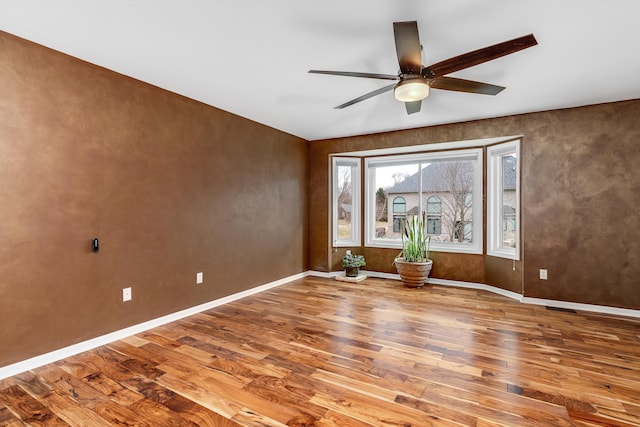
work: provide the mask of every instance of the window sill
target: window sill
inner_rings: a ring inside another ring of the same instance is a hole
[[[430,252],[456,253],[469,254],[483,254],[482,249],[472,245],[456,245],[436,244],[432,243],[430,247]],[[401,242],[383,242],[374,240],[365,244],[365,247],[385,249],[395,249],[399,251],[403,250]]]
[[[487,251],[487,255],[490,256],[508,259],[516,261],[519,261],[519,257],[515,250],[516,249],[510,250],[505,250],[507,249],[499,250],[501,249],[497,249],[495,250]]]

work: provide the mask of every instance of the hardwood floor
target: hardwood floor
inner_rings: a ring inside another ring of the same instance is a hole
[[[355,284],[308,277],[17,376],[0,381],[0,426],[183,426],[431,426],[640,426],[640,320],[584,312],[568,313],[520,303],[483,291],[437,286],[406,290],[398,281],[371,279]]]

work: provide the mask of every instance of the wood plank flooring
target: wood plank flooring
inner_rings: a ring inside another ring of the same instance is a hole
[[[316,278],[305,278],[37,369],[0,381],[0,426],[324,426],[640,426],[640,320],[584,312],[568,313],[524,304],[483,291],[437,286],[411,290],[392,280],[371,279],[355,284]]]

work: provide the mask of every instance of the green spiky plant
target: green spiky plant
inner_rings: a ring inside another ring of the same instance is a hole
[[[404,222],[404,229],[402,235],[402,240],[403,250],[397,257],[402,257],[405,262],[429,262],[430,246],[430,236],[428,236],[424,229],[424,221],[421,215],[416,215]]]

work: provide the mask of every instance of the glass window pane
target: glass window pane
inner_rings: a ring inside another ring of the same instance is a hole
[[[405,214],[406,212],[406,200],[402,197],[398,196],[400,197],[395,197],[393,201],[393,213],[396,214]]]
[[[333,242],[334,246],[356,246],[360,245],[360,229],[361,208],[360,159],[334,157],[332,163],[332,216]]]
[[[439,214],[439,222],[432,221],[432,225],[429,231],[434,242],[445,242],[468,243],[472,242],[473,218],[472,199],[474,162],[466,159],[461,161],[442,161],[430,163],[424,167],[422,175],[423,183],[422,188],[426,203],[427,221],[429,225],[429,218],[435,221],[435,214]]]
[[[353,193],[352,166],[347,166],[339,165],[337,177],[338,177],[337,189],[338,195],[338,239],[350,239],[352,236],[352,209]]]
[[[375,237],[379,239],[400,239],[406,218],[408,214],[419,212],[418,180],[416,176],[419,166],[418,164],[404,164],[406,165],[381,166],[375,167],[376,205],[376,214]]]
[[[501,163],[502,195],[502,230],[501,247],[506,248],[515,248],[516,242],[516,210],[517,206],[516,201],[516,189],[517,161],[515,153],[511,153],[506,155],[502,156]]]
[[[435,251],[446,251],[466,253],[482,253],[482,227],[473,227],[474,223],[482,224],[482,149],[469,149],[405,155],[376,157],[365,160],[366,168],[366,186],[367,190],[365,210],[367,246],[401,248],[401,234],[405,221],[414,216],[419,215],[424,219],[426,232],[431,236],[431,249]]]
[[[515,140],[488,148],[487,177],[487,251],[488,255],[512,259],[519,259],[519,166],[519,141]]]
[[[429,215],[427,217],[427,233],[433,237],[435,235],[440,235],[441,233],[441,219],[440,215],[435,216]]]
[[[441,214],[442,210],[442,208],[441,199],[437,196],[432,196],[428,198],[427,203],[427,213],[429,214],[433,214],[437,215]]]

